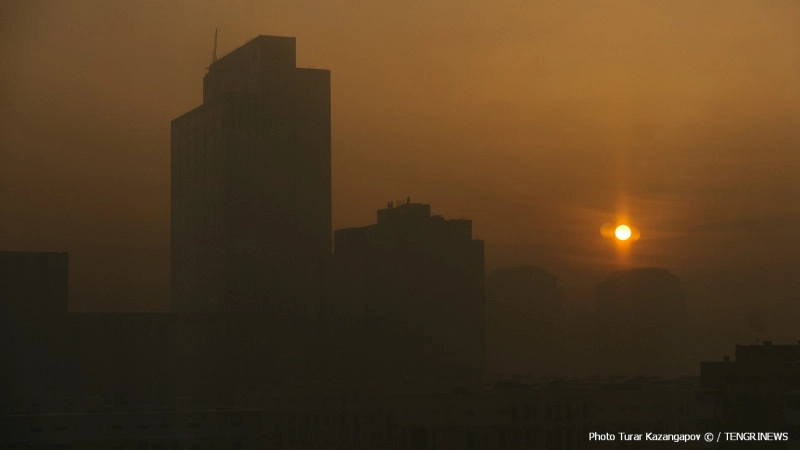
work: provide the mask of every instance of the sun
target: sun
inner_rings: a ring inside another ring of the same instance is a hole
[[[639,240],[641,236],[638,228],[628,224],[621,223],[621,221],[616,224],[606,222],[608,223],[603,224],[600,230],[601,235],[606,238],[615,240],[619,243],[626,242],[634,242]]]
[[[615,230],[614,233],[617,239],[624,241],[628,240],[632,236],[632,232],[630,227],[626,225],[618,225]]]

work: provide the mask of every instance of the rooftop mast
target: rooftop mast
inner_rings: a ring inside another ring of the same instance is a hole
[[[213,49],[212,56],[212,64],[217,62],[217,38],[218,37],[217,32],[218,31],[215,27],[215,32]]]

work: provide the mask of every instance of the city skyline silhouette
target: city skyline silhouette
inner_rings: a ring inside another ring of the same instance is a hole
[[[37,16],[35,6],[9,8],[25,31],[5,39],[12,57],[27,62],[3,68],[8,83],[3,161],[4,249],[70,250],[73,258],[72,287],[75,310],[102,311],[167,310],[169,302],[169,166],[166,122],[200,103],[200,80],[210,62],[215,28],[219,29],[218,55],[224,55],[255,35],[274,30],[307,42],[298,54],[298,66],[333,69],[332,128],[333,229],[368,224],[374,210],[392,198],[410,196],[438,206],[442,215],[474,219],[477,236],[487,241],[487,269],[536,264],[560,276],[568,308],[591,309],[594,285],[620,267],[613,248],[597,234],[602,223],[615,222],[623,207],[642,232],[630,265],[664,267],[681,276],[698,307],[754,303],[759,296],[778,303],[798,296],[796,268],[798,204],[793,155],[795,106],[792,60],[778,50],[795,32],[781,6],[728,5],[724,16],[681,2],[671,5],[589,7],[597,18],[589,20],[577,4],[532,6],[491,10],[477,22],[478,5],[467,5],[450,20],[451,31],[424,39],[412,30],[430,30],[445,10],[410,7],[407,14],[369,16],[352,9],[354,28],[341,35],[310,30],[326,22],[299,9],[272,23],[255,15],[236,26],[234,9],[216,18],[200,9],[191,29],[142,25],[158,16],[154,7],[105,8],[104,20],[76,6],[54,6],[50,13]],[[98,23],[108,39],[91,39],[68,31],[80,23],[85,30]],[[474,22],[507,38],[468,40]],[[180,23],[180,8],[168,5],[159,13]],[[775,19],[774,34],[765,33],[761,16]],[[735,45],[745,35],[756,39],[749,48]],[[49,210],[49,220],[39,220],[36,204]],[[373,27],[399,16],[385,32]],[[51,133],[35,133],[40,124],[50,124]],[[719,39],[706,41],[703,29]],[[142,69],[157,61],[160,70]],[[119,263],[118,251],[131,255]],[[601,31],[608,40],[590,38]],[[668,20],[686,25],[671,29]],[[691,20],[679,12],[693,11]]]
[[[281,7],[246,1],[234,8],[203,0],[189,10],[177,4],[9,3],[4,47],[13,63],[0,70],[0,136],[0,324],[4,365],[0,373],[0,444],[19,448],[74,449],[97,443],[119,449],[368,448],[420,449],[595,448],[603,441],[688,440],[703,448],[720,441],[781,441],[789,449],[800,439],[800,336],[795,325],[800,318],[800,183],[797,178],[800,106],[799,5],[736,2],[712,8],[683,0],[666,4],[596,3],[344,5],[339,10],[318,2]]]

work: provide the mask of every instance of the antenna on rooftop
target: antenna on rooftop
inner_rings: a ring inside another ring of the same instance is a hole
[[[215,28],[214,42],[212,56],[212,64],[217,62],[217,46],[218,30]]]

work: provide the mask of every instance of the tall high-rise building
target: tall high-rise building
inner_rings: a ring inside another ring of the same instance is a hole
[[[313,316],[314,304],[321,296],[322,261],[330,255],[331,227],[330,70],[296,68],[294,37],[260,36],[211,63],[204,78],[203,104],[172,121],[171,142],[171,177],[172,309],[177,312],[200,311],[238,311],[271,313],[294,317]]]

